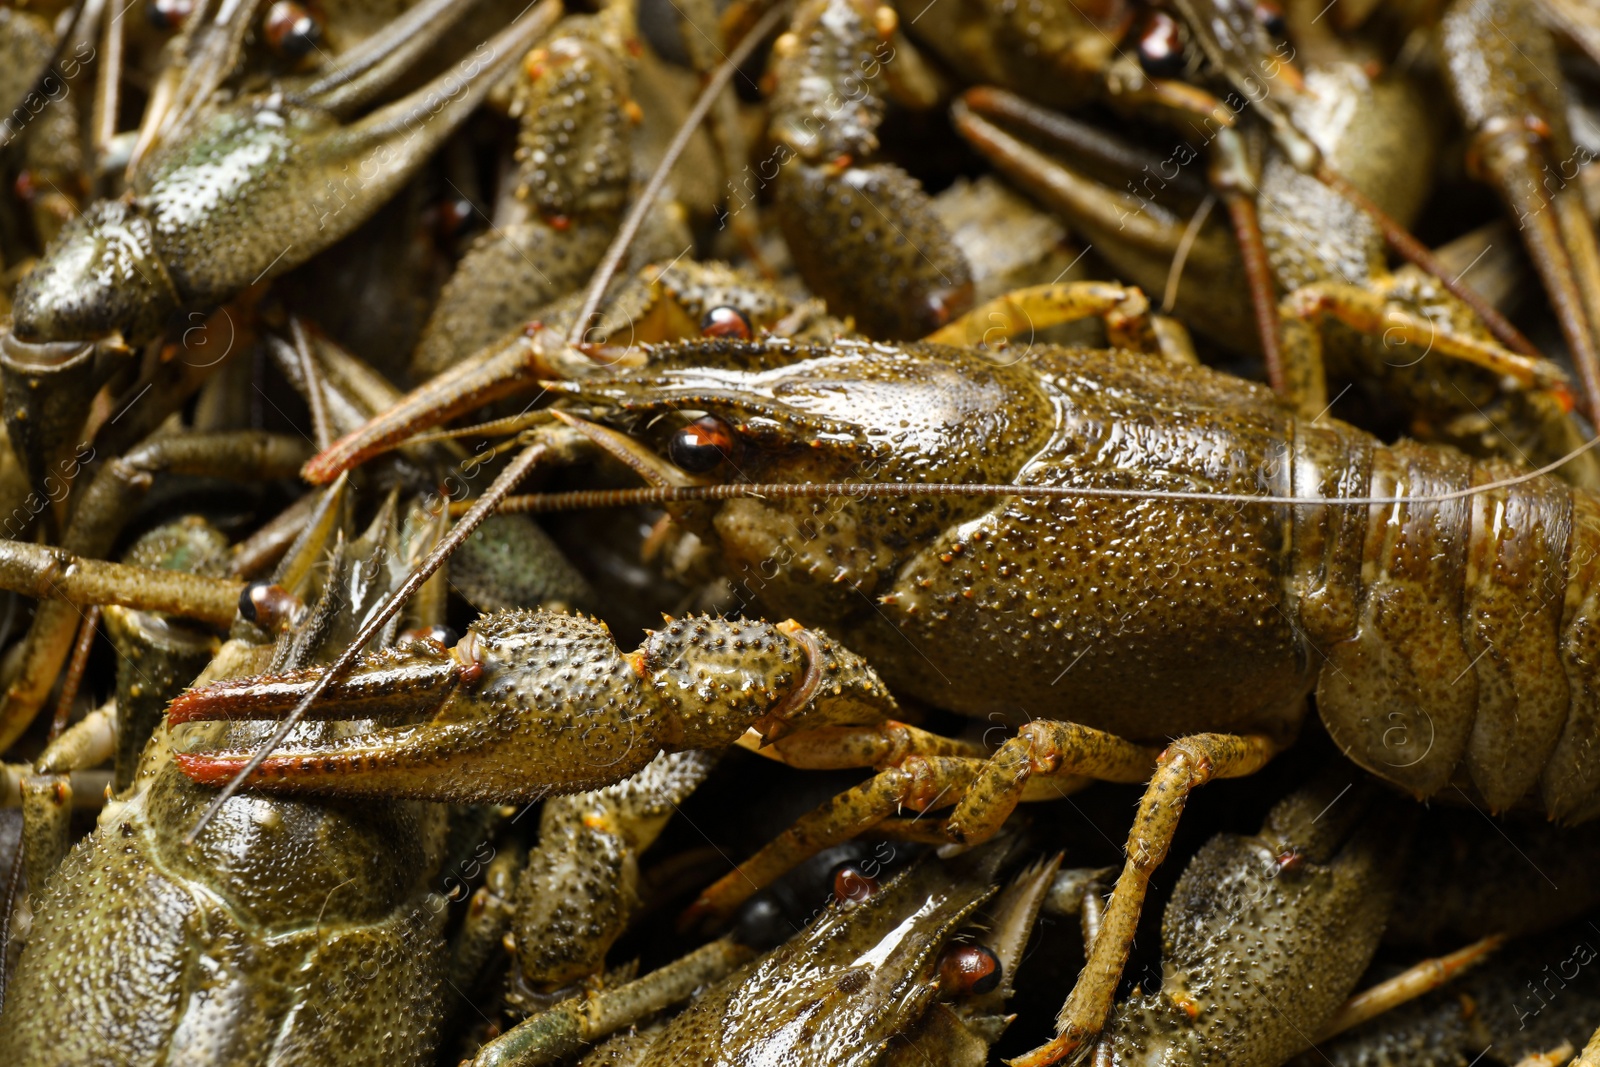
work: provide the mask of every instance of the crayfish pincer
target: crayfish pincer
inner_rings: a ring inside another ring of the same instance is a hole
[[[338,750],[280,748],[251,779],[258,788],[316,792],[319,779],[329,792],[421,795],[467,803],[588,790],[625,778],[644,768],[660,752],[724,747],[758,723],[777,734],[804,726],[876,719],[895,704],[870,667],[823,635],[792,625],[695,617],[671,622],[632,654],[621,653],[602,622],[547,612],[511,611],[484,617],[451,649],[423,644],[367,656],[312,711],[321,718],[394,718],[429,709],[432,719],[344,739]],[[187,692],[171,704],[169,722],[264,718],[285,712],[317,679],[314,671],[295,676],[227,681]],[[179,765],[198,781],[221,784],[238,772],[250,752],[179,753]]]
[[[65,226],[37,266],[17,286],[9,329],[0,334],[0,369],[4,369],[7,431],[38,474],[62,441],[75,441],[93,393],[118,362],[110,357],[156,338],[176,309],[217,305],[264,277],[283,273],[349,234],[400,189],[482,100],[496,79],[559,16],[559,4],[548,0],[417,91],[353,121],[343,121],[392,83],[427,42],[455,19],[437,3],[420,5],[412,19],[435,16],[414,28],[414,43],[391,54],[355,54],[341,57],[341,69],[208,108],[132,175],[128,197],[97,202]],[[55,411],[49,401],[63,392],[75,403],[70,412]]]
[[[1014,360],[971,346],[758,340],[655,347],[645,365],[546,385],[560,399],[525,434],[546,465],[592,454],[624,457],[679,524],[703,539],[760,610],[826,631],[866,659],[895,695],[970,715],[1029,720],[998,751],[883,720],[892,707],[857,660],[841,670],[855,680],[814,714],[783,698],[798,683],[800,656],[774,676],[771,631],[731,622],[694,623],[728,634],[715,663],[664,660],[653,637],[632,682],[596,626],[580,652],[536,650],[534,674],[504,672],[498,648],[527,645],[510,619],[485,625],[480,645],[431,662],[436,678],[484,666],[478,689],[454,688],[432,723],[275,755],[254,780],[268,788],[424,795],[450,800],[587,788],[637,771],[660,747],[721,745],[755,725],[768,754],[800,766],[872,766],[878,773],[808,816],[703,894],[696,913],[716,918],[809,854],[900,814],[955,805],[941,836],[970,844],[994,835],[1021,800],[1045,799],[1086,778],[1149,782],[1100,934],[1061,1018],[1061,1038],[1024,1062],[1057,1062],[1092,1040],[1110,1011],[1151,875],[1167,853],[1189,793],[1213,779],[1253,774],[1292,739],[1313,689],[1325,728],[1354,762],[1422,798],[1462,793],[1495,812],[1535,801],[1553,818],[1574,823],[1600,811],[1600,764],[1591,757],[1600,729],[1600,498],[1521,468],[1409,443],[1390,447],[1336,420],[1296,418],[1263,386],[1133,351],[1036,346]],[[217,782],[244,764],[244,752],[192,750],[184,757],[188,773]],[[1073,288],[1084,314],[1126,307],[1127,290]],[[305,680],[263,682],[262,713],[288,711]],[[177,717],[228,703],[220,692],[178,701]],[[523,616],[540,640],[574,624]],[[357,700],[359,674],[330,690],[336,702]],[[518,752],[501,758],[486,748],[498,731]],[[581,716],[559,701],[586,699]]]
[[[414,93],[350,123],[342,121],[353,107],[369,100],[403,71],[360,55],[345,59],[363,74],[328,74],[307,85],[286,85],[213,109],[133,176],[128,199],[98,202],[66,227],[38,267],[21,281],[14,302],[12,332],[19,342],[85,341],[117,331],[136,343],[157,333],[167,313],[183,305],[220,303],[270,269],[281,274],[355,229],[395,192],[479,103],[495,79],[551,22],[558,9],[546,4],[481,46],[468,60]]]

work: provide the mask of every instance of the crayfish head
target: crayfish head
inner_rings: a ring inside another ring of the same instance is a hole
[[[906,1060],[921,1063],[942,1036],[973,1058],[938,1059],[942,1062],[980,1062],[986,1044],[1004,1028],[1002,984],[1009,981],[1005,968],[1020,957],[971,938],[973,920],[998,889],[993,879],[1004,844],[959,865],[925,859],[882,883],[858,877],[848,883],[835,874],[834,901],[805,929],[744,971],[727,993],[726,1008],[675,1041],[697,1050],[713,1042],[722,1063],[868,1063],[889,1042],[904,1042],[921,1054]],[[990,913],[991,933],[1016,912],[1014,896]],[[1033,919],[1028,914],[1021,932],[1024,943]],[[1037,869],[1027,874],[1041,892]],[[944,1019],[927,1019],[933,1012],[948,1013]],[[999,1019],[980,1019],[985,1008]]]
[[[97,202],[65,225],[38,265],[18,283],[13,306],[13,332],[17,340],[31,344],[74,341],[91,341],[118,333],[135,344],[154,338],[179,302],[172,283],[155,250],[151,224],[135,205],[118,200]]]
[[[1055,418],[1050,402],[1026,368],[1002,365],[976,352],[943,346],[838,340],[826,345],[765,341],[706,341],[654,349],[646,367],[603,379],[551,385],[593,405],[587,409],[631,438],[667,469],[656,472],[663,483],[784,483],[1009,482],[1047,440]],[[711,503],[668,504],[675,519],[698,534],[714,536],[728,560],[730,578],[760,583],[761,599],[772,611],[804,617],[823,600],[858,600],[923,544],[994,504],[980,497],[890,498],[861,493],[788,497],[775,493]]]

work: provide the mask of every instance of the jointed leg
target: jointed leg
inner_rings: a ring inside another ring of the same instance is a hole
[[[1299,413],[1311,419],[1326,408],[1326,386],[1322,382],[1322,321],[1332,318],[1363,334],[1384,339],[1384,343],[1409,345],[1417,360],[1432,355],[1469,363],[1515,381],[1527,389],[1565,390],[1564,377],[1552,363],[1508,350],[1492,340],[1463,334],[1431,320],[1424,315],[1365,287],[1336,283],[1321,283],[1303,287],[1285,297],[1279,307],[1284,329],[1286,373],[1294,387],[1288,397]]]
[[[1212,779],[1244,776],[1259,770],[1279,749],[1274,741],[1258,735],[1199,734],[1174,741],[1158,759],[1156,772],[1145,792],[1128,839],[1124,869],[1112,893],[1084,969],[1057,1019],[1057,1038],[1011,1062],[1016,1067],[1038,1067],[1059,1062],[1083,1046],[1101,1030],[1110,1011],[1133,940],[1151,874],[1165,857],[1190,792]]]
[[[1504,937],[1496,935],[1484,938],[1450,954],[1422,961],[1396,976],[1353,995],[1323,1026],[1317,1038],[1320,1042],[1350,1029],[1442,986],[1464,971],[1481,962],[1504,942]]]
[[[472,1062],[475,1067],[500,1067],[516,1063],[553,1063],[567,1060],[603,1038],[677,1002],[687,999],[694,991],[720,980],[750,958],[751,950],[725,939],[713,942],[639,979],[603,993],[576,997],[529,1018],[483,1047]]]
[[[749,750],[797,769],[818,770],[869,767],[880,769],[897,764],[909,754],[982,757],[982,750],[976,745],[929,732],[894,720],[886,720],[875,725],[819,727],[792,734],[765,746],[755,731],[748,732],[736,743]]]
[[[1370,289],[1334,283],[1306,286],[1285,299],[1282,310],[1286,316],[1311,321],[1328,315],[1361,332],[1405,342],[1421,349],[1479,366],[1514,380],[1526,388],[1550,387],[1563,381],[1560,369],[1548,361],[1514,352],[1494,342],[1443,328],[1424,315],[1384,298]]]
[[[1095,281],[1084,281],[1033,286],[1002,295],[970,311],[923,339],[931,342],[965,346],[983,344],[993,348],[1016,337],[1028,338],[1037,330],[1092,317],[1104,320],[1111,344],[1151,353],[1159,350],[1150,320],[1148,300],[1142,291],[1134,287]]]
[[[691,927],[707,917],[723,919],[747,899],[808,858],[880,824],[906,807],[920,813],[949,804],[974,779],[982,760],[969,756],[909,756],[864,782],[833,797],[806,815],[723,878],[707,888],[682,917],[681,926]]]
[[[1459,44],[1449,55],[1442,69],[1471,135],[1468,166],[1495,187],[1514,218],[1530,258],[1540,276],[1582,384],[1586,412],[1593,419],[1600,396],[1600,343],[1596,337],[1600,298],[1594,291],[1600,262],[1593,226],[1586,216],[1579,185],[1562,179],[1552,191],[1551,178],[1578,158],[1559,90],[1539,78],[1557,56],[1553,38],[1528,5],[1499,0],[1477,0],[1449,4],[1441,22],[1441,34]],[[1516,48],[1503,48],[1507,41],[1517,41]]]
[[[891,721],[873,726],[825,728],[797,733],[764,750],[784,762],[813,769],[864,766],[878,767],[879,774],[824,803],[704,892],[685,917],[686,923],[708,916],[725,916],[756,892],[810,856],[888,821],[904,807],[920,813],[958,803],[956,816],[948,825],[911,832],[918,839],[976,844],[995,834],[1019,801],[1053,799],[1098,780],[1143,782],[1155,764],[1155,751],[1099,731],[1067,723],[1035,722],[986,760],[977,747]],[[908,827],[891,824],[904,837]]]
[[[1218,130],[1209,167],[1209,180],[1226,207],[1240,254],[1269,384],[1281,396],[1290,396],[1290,380],[1282,353],[1279,322],[1274,312],[1277,289],[1261,226],[1257,202],[1258,178],[1242,136],[1233,129]]]
[[[1025,799],[1042,799],[1050,794],[1037,792],[1049,779],[1079,775],[1102,781],[1135,783],[1147,781],[1157,765],[1157,751],[1098,730],[1067,722],[1039,720],[1026,724],[987,761],[971,787],[964,793],[946,827],[952,840],[976,845],[995,834],[1017,804]]]

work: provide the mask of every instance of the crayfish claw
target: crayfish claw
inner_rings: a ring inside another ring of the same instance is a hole
[[[311,706],[310,718],[341,723],[313,723],[268,756],[248,781],[251,787],[290,793],[379,796],[461,803],[532,801],[551,793],[581,792],[624,778],[649,762],[662,748],[650,716],[638,714],[642,679],[600,623],[590,619],[547,612],[504,612],[481,619],[452,649],[428,641],[364,657]],[[265,676],[189,692],[173,703],[168,721],[283,718],[321,677],[307,672],[287,677]],[[241,771],[253,754],[242,731],[188,746],[180,734],[178,764],[195,781],[218,785]]]

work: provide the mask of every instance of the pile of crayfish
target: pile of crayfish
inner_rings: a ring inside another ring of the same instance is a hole
[[[1588,0],[141,0],[3,0],[0,21],[0,1063],[8,1065],[985,1065],[1600,1067],[1600,167],[1600,9]]]

